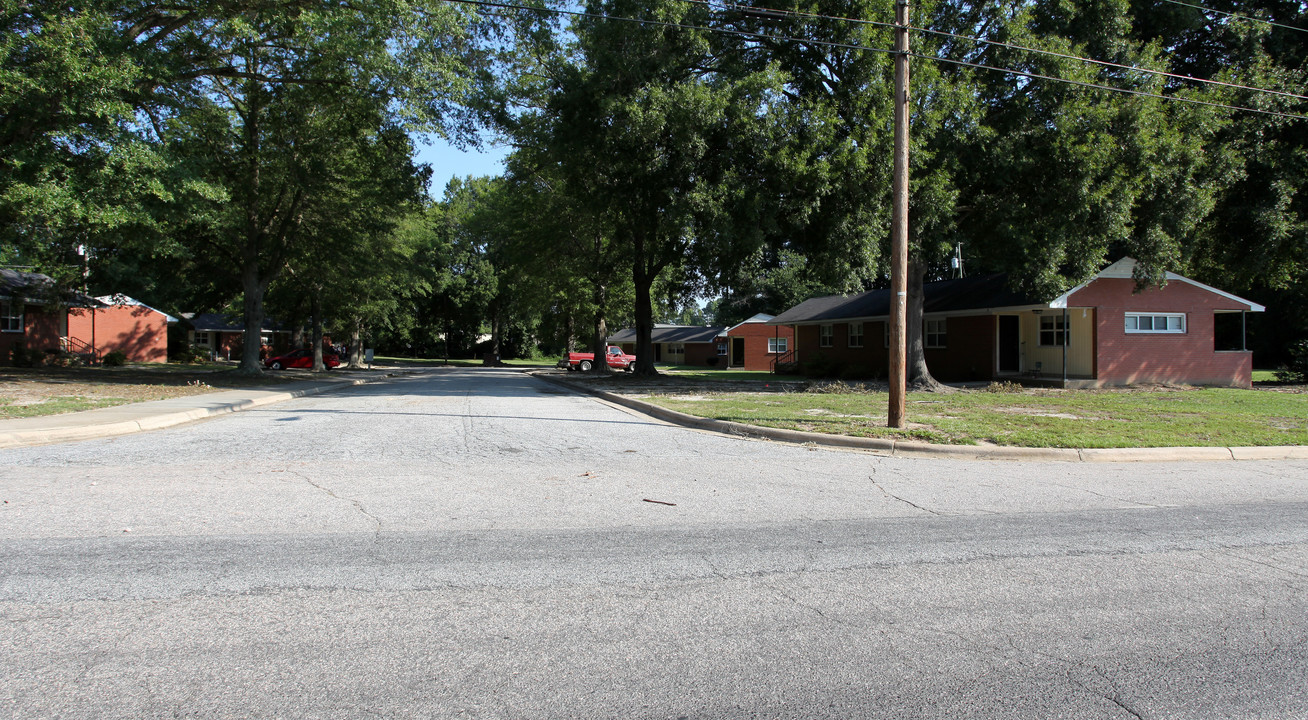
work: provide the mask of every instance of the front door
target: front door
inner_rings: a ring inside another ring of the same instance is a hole
[[[731,367],[744,367],[745,363],[745,338],[741,337],[731,337],[730,360]]]
[[[998,372],[1003,373],[1018,373],[1020,369],[1020,320],[1018,316],[1010,315],[999,316],[998,359]]]

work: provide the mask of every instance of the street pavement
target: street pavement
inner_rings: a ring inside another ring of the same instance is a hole
[[[0,716],[20,718],[71,717],[915,718],[1308,718],[1308,461],[1097,463],[926,459],[745,439],[678,426],[508,370],[450,368],[297,398],[170,428],[75,442],[0,449]]]

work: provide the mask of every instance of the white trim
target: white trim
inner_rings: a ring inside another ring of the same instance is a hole
[[[6,321],[13,319],[17,321],[17,329],[2,329],[0,332],[17,334],[21,334],[25,332],[25,302],[14,298],[0,299],[0,303],[4,304],[6,310],[0,314]],[[9,314],[15,306],[18,310],[17,315]]]
[[[729,327],[721,333],[718,337],[729,334],[732,331],[746,324],[766,324],[776,316],[763,313],[758,313],[753,316],[733,326]]]
[[[1070,296],[1083,289],[1096,279],[1133,279],[1136,262],[1133,258],[1125,257],[1100,271],[1089,281],[1076,286],[1051,302],[1048,307],[1058,309],[1067,308]],[[1244,305],[1249,312],[1265,312],[1265,307],[1256,303],[1171,272],[1165,272],[1165,280],[1183,282]]]
[[[1141,311],[1126,311],[1123,317],[1124,324],[1123,329],[1125,334],[1131,335],[1136,334],[1163,334],[1182,335],[1188,333],[1188,320],[1187,313],[1181,312]],[[1137,319],[1137,326],[1140,317],[1151,317],[1151,327],[1153,323],[1152,318],[1181,318],[1180,328],[1175,330],[1169,329],[1160,330],[1151,328],[1147,330],[1126,328],[1126,322],[1133,318]]]

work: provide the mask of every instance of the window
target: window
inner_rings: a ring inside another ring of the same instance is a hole
[[[863,323],[849,323],[848,346],[852,348],[859,348],[863,347]]]
[[[1066,339],[1065,317],[1060,314],[1040,316],[1039,346],[1063,346]]]
[[[946,319],[940,318],[938,319],[928,319],[924,321],[924,339],[925,347],[930,348],[942,348],[946,347]]]
[[[717,354],[720,356],[724,356],[728,354],[727,347],[727,343],[718,343],[717,346]]]
[[[1182,313],[1135,313],[1127,312],[1125,316],[1125,330],[1128,334],[1133,333],[1161,333],[1182,334],[1186,332],[1186,316]]]
[[[0,331],[20,333],[23,332],[23,302],[11,300],[5,300],[0,303]]]
[[[829,324],[819,325],[819,347],[832,347],[833,343],[833,326]]]
[[[210,346],[210,333],[206,332],[195,332],[195,345],[207,347]]]
[[[776,337],[768,339],[768,353],[775,354],[783,354],[787,352],[788,346],[788,338],[779,338]]]
[[[679,343],[670,343],[666,345],[666,352],[671,355],[684,355],[684,345]]]

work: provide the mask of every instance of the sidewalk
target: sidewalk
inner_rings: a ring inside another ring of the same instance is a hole
[[[357,378],[339,375],[312,381],[303,381],[268,387],[231,390],[148,402],[134,403],[86,411],[36,417],[0,420],[0,448],[20,447],[107,437],[159,429],[341,388],[358,385],[393,376],[393,371],[364,378]]]

